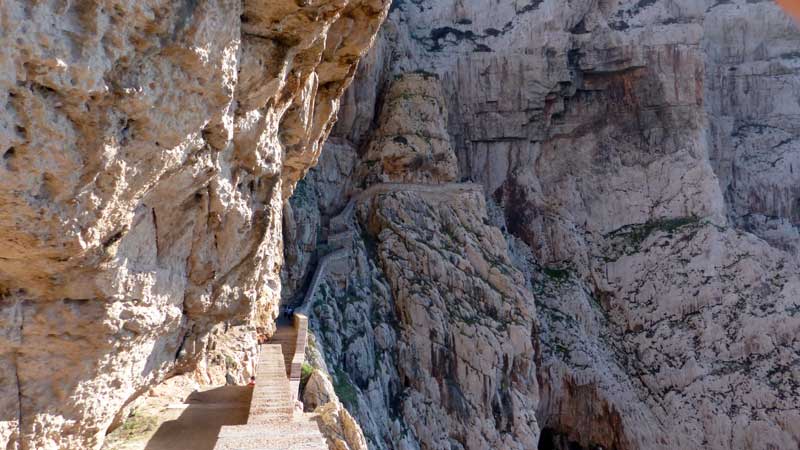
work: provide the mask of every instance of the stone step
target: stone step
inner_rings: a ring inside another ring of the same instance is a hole
[[[255,425],[251,424],[245,425],[228,426],[222,427],[219,434],[219,438],[229,440],[227,441],[261,439],[270,438],[267,442],[274,443],[278,441],[288,442],[295,441],[299,441],[310,438],[320,438],[324,439],[316,422],[303,421],[301,417],[297,422],[288,422],[272,424]]]
[[[260,370],[256,371],[256,380],[258,383],[258,376],[261,375],[263,379],[261,380],[263,385],[263,381],[269,381],[278,382],[282,380],[282,379],[286,379],[286,375],[285,366],[278,369],[268,369]]]
[[[288,407],[286,408],[268,410],[251,410],[249,416],[247,423],[262,423],[266,421],[273,421],[273,419],[290,420],[294,414],[294,408]]]
[[[250,415],[257,414],[265,414],[273,412],[280,412],[287,411],[291,413],[294,409],[294,405],[287,402],[282,403],[271,403],[255,404],[251,405],[250,410]]]
[[[253,391],[253,395],[260,395],[265,393],[278,392],[286,392],[286,388],[290,385],[289,384],[288,380],[284,379],[281,383],[276,383],[267,385],[263,384],[258,388]]]
[[[327,444],[324,440],[314,439],[307,439],[309,440],[292,442],[288,443],[284,442],[268,443],[258,440],[255,442],[246,441],[242,442],[237,441],[233,442],[222,442],[215,450],[328,450]]]
[[[289,387],[289,382],[285,379],[284,382],[279,385],[262,386],[262,387],[258,389],[253,391],[253,395],[256,396],[273,393],[289,393],[285,390]]]
[[[262,386],[262,389],[254,390],[253,395],[256,396],[260,396],[265,394],[278,393],[287,393],[288,395],[287,389],[289,385],[288,381],[284,381],[280,386]]]
[[[310,414],[298,414],[294,416],[293,420],[278,424],[272,425],[271,429],[281,433],[288,433],[299,430],[303,430],[308,428],[315,429],[318,427],[316,415]],[[246,425],[238,425],[224,426],[220,432],[220,437],[234,437],[244,435],[248,436],[261,433],[264,425],[252,424]]]
[[[271,403],[284,402],[288,403],[291,402],[291,397],[288,395],[283,395],[279,396],[267,396],[255,397],[252,399],[251,404],[267,404]]]
[[[260,424],[265,425],[267,424],[272,425],[276,425],[290,421],[294,418],[292,414],[273,414],[271,415],[254,415],[248,418],[247,425],[258,425]]]
[[[241,439],[259,437],[281,437],[290,436],[298,438],[321,437],[321,434],[315,423],[303,423],[287,422],[287,423],[275,425],[267,425],[253,424],[230,427],[223,427],[219,434],[219,438],[224,439]],[[297,425],[293,427],[287,425]]]
[[[277,382],[267,383],[262,381],[262,384],[256,387],[253,392],[256,395],[267,392],[280,392],[284,391],[289,385],[289,380],[285,378]]]
[[[290,399],[291,397],[287,391],[283,390],[278,391],[269,391],[255,392],[253,393],[251,402],[258,400],[258,401],[281,400]]]
[[[287,405],[291,406],[292,402],[290,397],[279,399],[257,399],[252,402],[250,408],[252,411],[254,407],[267,408]]]
[[[294,405],[289,402],[282,402],[280,403],[274,403],[252,404],[249,410],[250,415],[268,414],[275,413],[292,413],[294,409]]]

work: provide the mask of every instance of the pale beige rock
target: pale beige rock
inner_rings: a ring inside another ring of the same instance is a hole
[[[397,310],[399,377],[407,387],[404,391],[403,416],[414,432],[422,448],[439,448],[449,445],[472,448],[524,449],[536,446],[539,431],[534,412],[538,402],[538,384],[535,376],[534,319],[535,309],[532,296],[524,287],[522,275],[510,263],[505,242],[499,230],[486,225],[483,195],[478,191],[454,194],[399,191],[376,196],[370,209],[361,210],[368,230],[378,241],[379,264],[389,283]]]
[[[380,122],[362,160],[361,175],[368,183],[383,182],[437,183],[453,181],[456,177],[457,163],[446,129],[446,106],[437,75],[426,73],[396,75],[387,91]]]
[[[333,401],[316,408],[315,412],[319,417],[321,431],[328,441],[329,449],[336,450],[367,450],[368,446],[360,427],[346,409],[337,401]]]
[[[0,215],[0,447],[18,450],[100,448],[107,429],[125,413],[126,405],[170,374],[196,370],[201,382],[243,382],[251,372],[257,333],[270,335],[280,296],[282,207],[297,180],[315,162],[338,107],[338,99],[352,77],[358,59],[371,42],[389,7],[386,0],[323,1],[300,6],[293,1],[225,0],[177,2],[165,1],[32,2],[11,0],[0,5]]]
[[[328,377],[324,375],[322,371],[318,370],[314,370],[310,376],[305,386],[303,393],[303,403],[305,407],[312,411],[332,401],[339,401],[336,395],[332,384]]]

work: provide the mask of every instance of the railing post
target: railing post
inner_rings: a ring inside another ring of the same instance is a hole
[[[308,317],[302,314],[296,313],[293,316],[293,324],[296,334],[295,350],[292,359],[290,371],[290,380],[291,398],[293,402],[298,401],[300,383],[302,372],[302,367],[305,356],[305,349],[307,344],[308,322]]]

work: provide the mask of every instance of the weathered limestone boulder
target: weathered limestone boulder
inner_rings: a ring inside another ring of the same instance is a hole
[[[341,403],[328,374],[324,368],[318,368],[313,370],[302,390],[303,405],[306,411],[312,411],[315,416],[320,429],[327,441],[330,449],[343,450],[365,450],[369,448],[361,427],[358,422]]]
[[[345,408],[337,401],[331,401],[315,409],[315,413],[319,415],[320,429],[327,440],[329,449],[334,450],[369,450],[361,429],[359,425]]]
[[[313,411],[318,407],[337,399],[333,385],[327,376],[321,371],[316,368],[309,377],[305,385],[303,392],[303,406],[309,410]]]
[[[243,380],[251,371],[257,333],[270,334],[280,291],[282,205],[298,179],[314,163],[331,128],[341,95],[353,76],[358,59],[371,42],[388,9],[388,0],[352,0],[312,2],[246,0],[33,2],[9,0],[0,5],[0,210],[0,447],[19,450],[99,448],[108,429],[135,398],[169,375],[197,369],[206,381]]]

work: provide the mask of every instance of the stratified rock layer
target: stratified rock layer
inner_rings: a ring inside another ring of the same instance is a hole
[[[338,108],[338,101],[387,12],[388,0],[364,0],[311,2],[246,0],[170,1],[27,2],[11,0],[0,4],[0,210],[0,447],[11,449],[99,448],[108,427],[141,392],[174,372],[198,369],[198,376],[209,381],[242,381],[252,370],[256,333],[270,334],[280,291],[282,201],[317,156]]]

